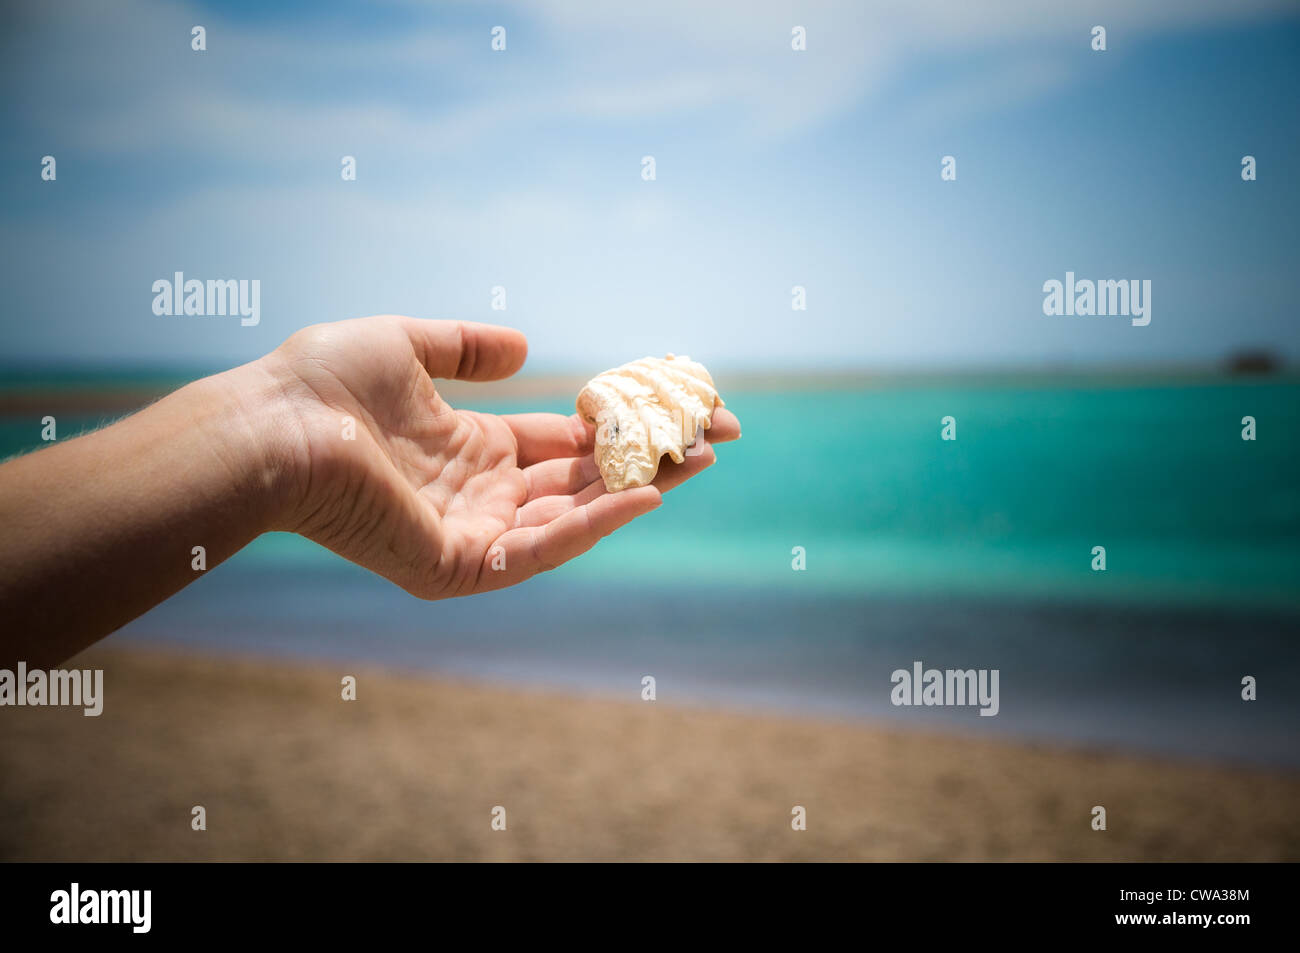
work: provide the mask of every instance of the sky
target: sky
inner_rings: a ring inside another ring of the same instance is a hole
[[[910,2],[573,2],[169,3],[156,0],[9,3],[1,41],[2,365],[224,366],[258,357],[304,325],[376,313],[494,321],[528,333],[531,371],[602,368],[648,354],[685,353],[714,367],[796,370],[1214,363],[1238,349],[1263,347],[1300,360],[1294,285],[1300,224],[1300,4],[1270,0]],[[227,315],[155,315],[153,283],[181,271],[187,278],[259,280],[260,322],[250,327]],[[1044,315],[1044,283],[1079,278],[1151,281],[1151,323],[1140,328],[1121,316]],[[1257,180],[1242,181],[1244,155],[1256,157]],[[195,24],[206,29],[206,51],[190,48]],[[1092,50],[1095,25],[1106,27],[1106,51]],[[342,157],[355,156],[356,180],[341,177]],[[955,158],[956,180],[941,179],[942,157]],[[56,180],[41,179],[45,155],[56,158]],[[792,50],[793,27],[804,26],[806,50]],[[803,287],[806,310],[792,309],[793,287]],[[505,27],[505,50],[491,48],[496,26]],[[643,178],[645,156],[654,156],[655,179]]]

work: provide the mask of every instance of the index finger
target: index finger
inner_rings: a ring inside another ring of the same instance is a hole
[[[576,414],[567,416],[551,413],[520,413],[501,417],[514,434],[517,445],[517,464],[521,469],[536,463],[559,457],[581,457],[593,451],[595,430]]]
[[[706,430],[704,435],[710,444],[733,441],[741,437],[741,427],[740,422],[736,415],[724,407],[719,407],[714,410],[710,428]]]

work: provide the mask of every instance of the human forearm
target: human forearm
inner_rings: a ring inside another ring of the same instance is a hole
[[[135,617],[203,574],[194,568],[194,548],[201,546],[209,569],[274,525],[292,488],[295,422],[280,395],[278,383],[264,362],[256,362],[193,383],[115,425],[0,465],[0,610],[4,617],[3,666],[21,659],[37,665],[60,662]]]
[[[739,438],[739,421],[723,407],[715,410],[707,444],[679,464],[663,464],[651,485],[610,493],[582,458],[590,460],[596,433],[580,417],[554,414],[493,415],[453,409],[438,392],[436,379],[483,381],[507,378],[522,366],[528,345],[518,331],[489,325],[385,315],[302,328],[267,357],[198,382],[111,427],[0,466],[0,667],[21,660],[40,666],[60,662],[160,602],[267,530],[295,530],[425,599],[440,599],[513,585],[572,559],[627,522],[658,507],[665,492],[708,467],[716,459],[710,444]],[[195,567],[195,548],[203,547],[204,567]]]

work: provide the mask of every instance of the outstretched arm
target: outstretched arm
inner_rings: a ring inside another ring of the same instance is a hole
[[[23,659],[31,665],[48,665],[63,660],[171,595],[200,574],[192,568],[194,546],[204,547],[209,568],[228,557],[273,525],[292,491],[295,434],[283,424],[281,388],[259,361],[191,384],[112,426],[7,462],[0,469],[0,609],[4,619],[3,668]]]
[[[210,569],[266,530],[300,532],[423,598],[440,598],[500,588],[564,563],[618,527],[659,505],[662,493],[715,461],[711,446],[677,466],[666,462],[653,486],[608,495],[591,460],[593,432],[575,416],[528,414],[500,417],[452,409],[440,396],[432,379],[494,380],[514,373],[523,363],[527,344],[517,331],[493,326],[384,316],[309,327],[259,361],[195,382],[110,427],[0,465],[0,612],[4,620],[0,668],[23,659],[35,667],[56,664],[124,624],[196,578],[194,549],[201,546]],[[720,408],[708,433],[711,444],[739,437],[739,422]]]

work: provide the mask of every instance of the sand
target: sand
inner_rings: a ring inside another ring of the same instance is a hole
[[[1090,860],[1300,860],[1300,775],[944,736],[862,724],[689,708],[658,701],[596,699],[337,666],[105,647],[86,653],[65,667],[103,667],[106,701],[98,719],[67,708],[0,708],[0,860],[150,860]],[[339,698],[344,673],[358,677],[357,701]],[[1092,806],[1106,806],[1108,830],[1091,830]],[[193,806],[206,808],[207,830],[191,830]],[[807,830],[792,830],[792,807],[806,808]],[[506,831],[492,830],[492,809],[505,807]]]

